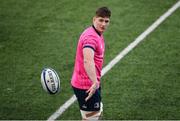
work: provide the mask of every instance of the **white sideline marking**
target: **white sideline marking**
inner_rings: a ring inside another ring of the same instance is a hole
[[[148,35],[154,30],[169,16],[177,9],[180,7],[180,1],[179,1],[171,7],[168,11],[161,16],[148,28],[140,35],[131,43],[122,51],[110,62],[102,69],[102,76],[103,76],[116,64],[126,55],[134,48]],[[76,98],[74,94],[70,99],[65,102],[62,106],[60,106],[58,110],[48,118],[48,120],[52,120],[51,121],[56,119],[68,108],[76,101]]]

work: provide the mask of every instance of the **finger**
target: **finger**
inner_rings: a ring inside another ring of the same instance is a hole
[[[88,101],[92,96],[92,94],[89,94],[88,97],[86,97],[85,101]]]
[[[91,88],[87,90],[86,93],[89,93],[91,89]]]
[[[86,93],[90,93],[93,89],[91,86],[86,92]]]
[[[91,90],[88,95],[88,97],[86,97],[86,101],[90,99],[92,97],[93,93]]]
[[[86,103],[87,102],[89,98],[89,96],[85,98]]]

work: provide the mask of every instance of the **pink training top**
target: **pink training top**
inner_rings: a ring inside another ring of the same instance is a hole
[[[91,86],[93,82],[90,80],[86,72],[84,67],[83,54],[83,48],[88,47],[94,50],[94,59],[96,71],[97,79],[100,85],[101,70],[102,70],[104,54],[105,47],[104,44],[104,40],[103,35],[100,35],[94,27],[95,26],[90,26],[92,27],[87,28],[81,35],[79,39],[78,45],[77,47],[75,63],[73,75],[71,81],[72,86],[81,89],[89,89]]]

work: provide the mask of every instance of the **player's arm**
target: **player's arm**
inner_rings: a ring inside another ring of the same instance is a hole
[[[91,88],[87,90],[87,93],[89,93],[87,99],[86,97],[86,102],[90,97],[91,99],[91,97],[95,92],[98,86],[97,76],[96,73],[94,59],[94,50],[92,48],[86,47],[83,49],[84,63],[84,67],[86,72],[90,79],[91,81],[92,79],[93,83],[91,87],[89,87]]]

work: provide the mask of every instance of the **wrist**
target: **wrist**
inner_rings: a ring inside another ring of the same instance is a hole
[[[98,89],[99,87],[99,82],[97,81],[93,83],[95,89]]]

